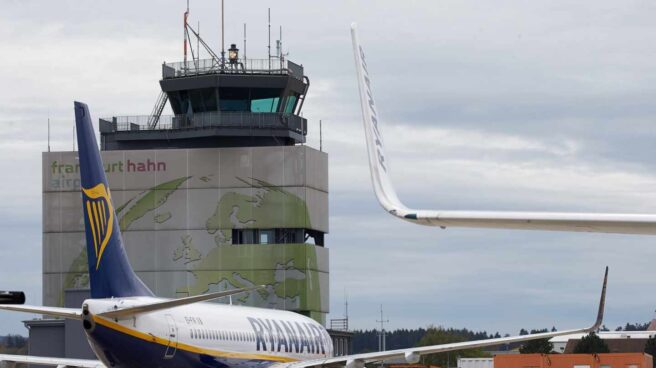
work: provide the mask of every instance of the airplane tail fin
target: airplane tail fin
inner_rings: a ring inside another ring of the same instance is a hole
[[[407,207],[401,203],[396,193],[389,174],[389,162],[385,153],[382,135],[380,130],[378,110],[373,97],[371,82],[363,49],[360,45],[357,30],[357,26],[354,22],[351,26],[351,31],[358,82],[363,119],[370,166],[371,177],[375,193],[380,203],[386,211],[390,212],[398,216],[403,216],[402,212],[406,212]]]
[[[85,226],[89,272],[92,298],[102,298],[136,296],[152,296],[153,294],[134,272],[128,260],[123,243],[118,221],[111,198],[109,189],[87,105],[79,102],[74,102],[82,192],[82,201]]]

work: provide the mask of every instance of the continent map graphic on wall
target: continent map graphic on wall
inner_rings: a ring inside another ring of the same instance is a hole
[[[287,184],[285,179],[272,178],[265,172],[262,180],[255,176],[257,170],[232,170],[224,165],[223,170],[190,173],[189,169],[176,169],[191,175],[172,177],[156,171],[154,180],[121,179],[118,186],[110,179],[111,193],[116,206],[117,218],[125,239],[128,256],[136,271],[161,297],[178,297],[265,284],[264,289],[235,296],[230,303],[273,308],[307,311],[313,318],[323,319],[327,311],[328,265],[328,252],[326,248],[300,242],[288,244],[233,244],[233,229],[317,228],[311,208],[313,197],[320,197],[324,194],[304,184],[304,178],[297,179],[298,183]],[[44,273],[44,281],[49,280],[50,290],[44,292],[44,300],[51,305],[63,305],[64,289],[88,288],[87,257],[83,237],[66,234],[66,230],[77,226],[73,225],[44,225],[44,264],[51,264]],[[72,212],[80,198],[70,194],[75,190],[44,183],[44,193],[58,194],[59,199],[46,198],[44,208],[57,207]],[[48,170],[60,180],[72,180],[56,171],[52,173],[54,160],[60,166],[64,160],[44,157],[44,170]],[[176,166],[170,162],[143,159],[153,163],[150,167],[172,171]],[[53,243],[62,250],[55,263],[49,260],[55,257]],[[143,182],[153,182],[157,185],[133,191]],[[122,166],[111,162],[105,170],[117,169]],[[228,177],[226,171],[245,174]],[[251,165],[252,160],[243,160],[242,164]],[[73,167],[70,177],[77,175]],[[289,170],[291,175],[304,176]],[[128,175],[148,175],[137,172]],[[320,193],[308,195],[309,191]]]

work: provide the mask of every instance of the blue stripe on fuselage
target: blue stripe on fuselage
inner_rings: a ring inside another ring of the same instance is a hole
[[[117,331],[96,323],[94,331],[88,335],[96,346],[106,357],[109,363],[113,361],[113,367],[120,368],[135,368],[150,367],[173,368],[185,367],[194,368],[242,368],[253,367],[264,368],[276,363],[271,361],[229,358],[217,357],[205,354],[200,354],[179,349],[175,353],[171,359],[164,359],[167,347],[158,343],[146,341]]]

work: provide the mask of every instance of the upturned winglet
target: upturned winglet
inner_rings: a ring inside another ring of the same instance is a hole
[[[391,180],[389,158],[384,149],[380,115],[373,96],[370,69],[363,49],[358,40],[357,26],[354,22],[351,26],[351,31],[365,135],[372,183],[375,194],[382,207],[389,213],[399,218],[413,223],[430,226],[483,228],[562,231],[635,234],[645,234],[656,235],[656,215],[646,214],[614,214],[592,213],[492,211],[477,211],[425,210],[408,208],[400,201]]]
[[[598,308],[597,318],[593,326],[588,330],[593,332],[598,330],[601,328],[603,321],[605,306],[605,302],[607,286],[609,268],[610,267],[606,266],[604,279],[603,282],[600,300]]]

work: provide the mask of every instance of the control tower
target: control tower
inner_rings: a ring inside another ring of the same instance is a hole
[[[144,117],[116,117],[100,120],[102,149],[109,150],[223,147],[293,146],[304,143],[307,132],[307,121],[299,115],[309,86],[309,78],[305,76],[303,67],[281,57],[266,59],[239,59],[239,51],[234,43],[229,50],[229,58],[225,60],[219,57],[208,59],[163,64],[160,84],[162,91],[152,114]],[[160,116],[168,100],[174,115]]]
[[[309,316],[324,323],[329,303],[328,253],[324,236],[328,231],[328,154],[304,145],[309,122],[300,115],[310,84],[302,65],[286,59],[282,53],[263,59],[250,59],[242,56],[235,44],[219,56],[199,39],[210,58],[187,57],[181,62],[165,62],[162,66],[161,93],[151,113],[143,116],[113,116],[99,119],[102,156],[129,258],[138,274],[159,297],[179,297],[254,285],[266,285],[265,289],[234,297],[220,302],[292,310]],[[79,195],[80,186],[76,152],[44,152],[43,157],[43,272],[45,305],[58,306],[65,304],[65,290],[88,288],[83,221]],[[199,35],[188,25],[187,35]],[[162,115],[168,105],[174,114]]]

